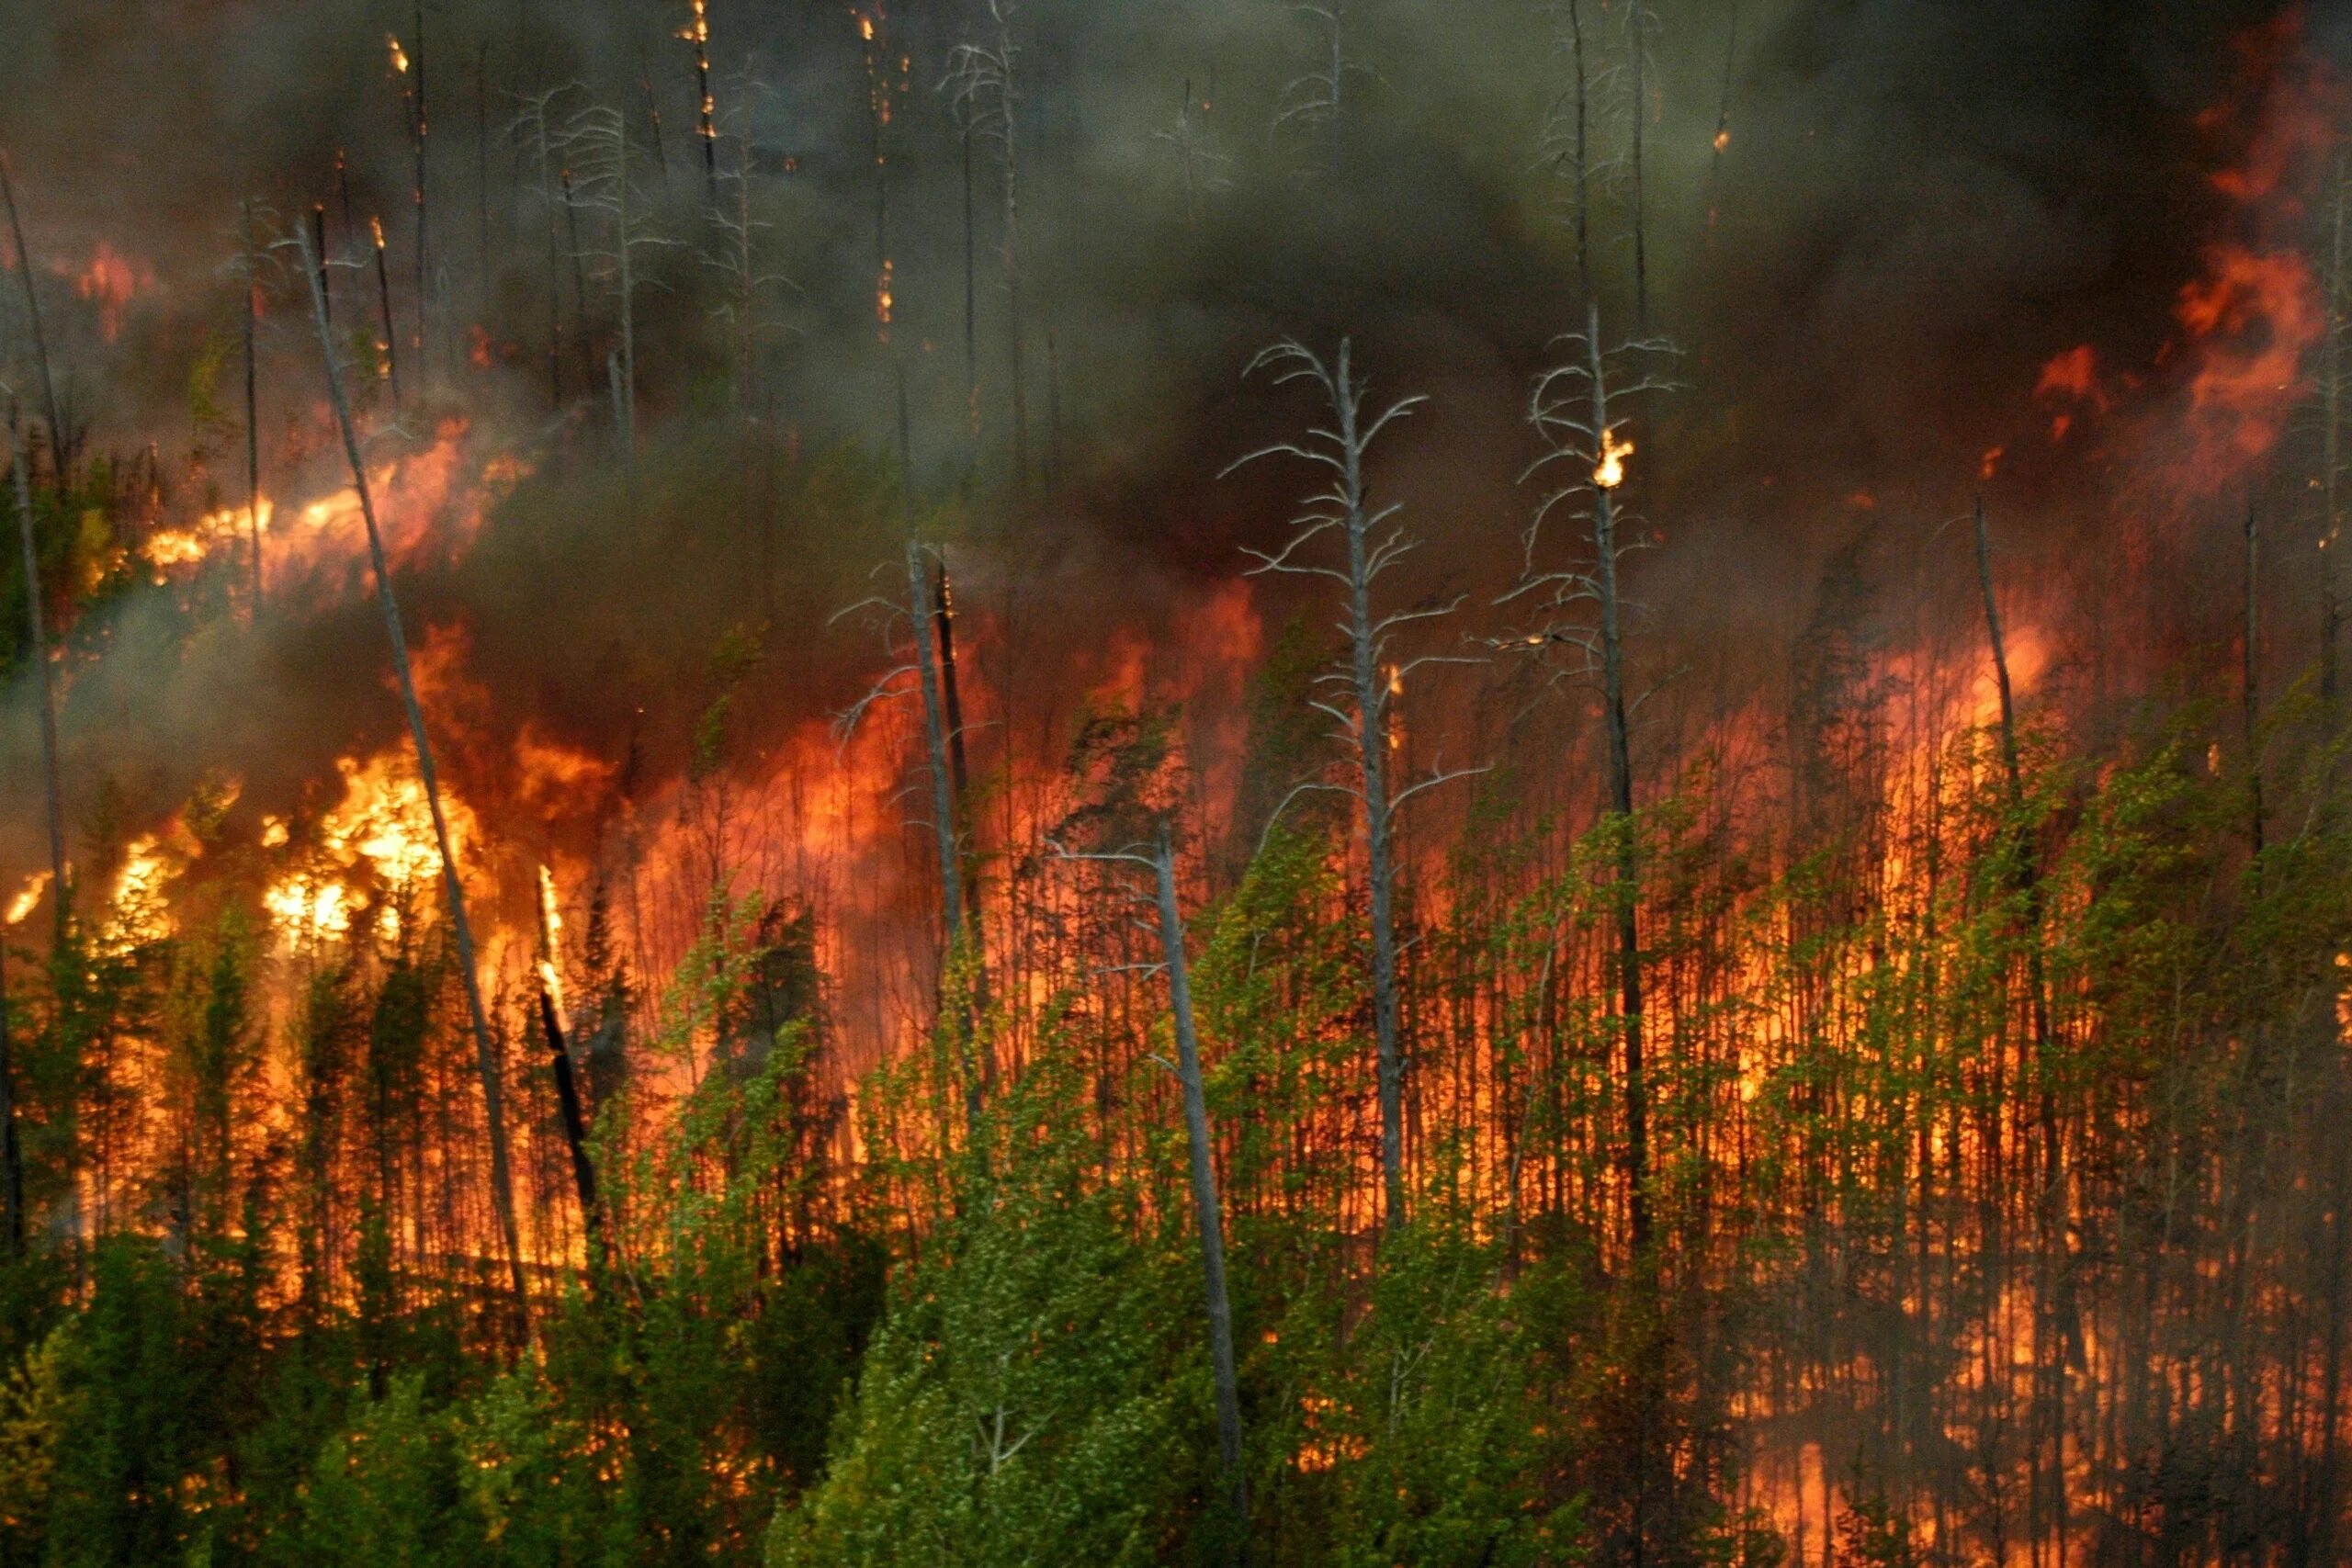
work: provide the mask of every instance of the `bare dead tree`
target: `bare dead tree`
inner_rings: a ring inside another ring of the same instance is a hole
[[[1645,149],[1652,88],[1651,36],[1660,26],[1656,14],[1641,0],[1628,0],[1624,13],[1625,40],[1630,94],[1627,108],[1628,133],[1626,168],[1629,186],[1629,229],[1634,258],[1635,335],[1648,333],[1649,288],[1646,225]]]
[[[1565,62],[1568,79],[1549,107],[1539,139],[1539,154],[1568,188],[1563,201],[1564,218],[1573,235],[1580,299],[1592,299],[1591,239],[1592,190],[1597,176],[1606,172],[1597,160],[1592,133],[1595,98],[1609,90],[1613,80],[1613,67],[1594,68],[1581,0],[1559,0],[1552,8],[1555,51]]]
[[[1625,652],[1629,606],[1620,576],[1625,557],[1645,546],[1639,519],[1623,511],[1621,493],[1634,443],[1621,437],[1631,399],[1672,385],[1647,367],[1671,349],[1662,342],[1640,340],[1606,347],[1598,301],[1588,300],[1585,329],[1561,340],[1570,352],[1566,362],[1536,377],[1527,417],[1545,449],[1523,478],[1557,478],[1538,502],[1523,537],[1522,579],[1505,599],[1532,605],[1536,619],[1503,643],[1537,652],[1564,648],[1574,655],[1560,678],[1600,682],[1609,750],[1611,812],[1616,837],[1618,996],[1626,1122],[1623,1165],[1630,1237],[1637,1267],[1645,1265],[1651,1238],[1648,1066],[1645,1049],[1638,832],[1634,817],[1637,793],[1630,744],[1632,724],[1650,693],[1629,694]],[[1554,519],[1566,513],[1577,524],[1577,556],[1563,566],[1545,559],[1544,539]]]
[[[1411,672],[1427,664],[1469,662],[1459,656],[1422,655],[1398,663],[1390,658],[1393,637],[1401,628],[1451,615],[1461,598],[1384,613],[1374,604],[1379,580],[1419,544],[1400,526],[1390,526],[1402,503],[1374,504],[1363,470],[1365,457],[1383,430],[1427,400],[1418,395],[1399,399],[1365,419],[1366,385],[1351,367],[1351,343],[1344,338],[1329,364],[1295,340],[1284,339],[1256,355],[1244,376],[1269,370],[1276,386],[1306,380],[1329,407],[1331,426],[1312,425],[1302,440],[1273,443],[1237,460],[1225,474],[1272,455],[1297,458],[1327,471],[1326,486],[1308,494],[1282,547],[1270,552],[1243,547],[1258,563],[1250,574],[1278,573],[1318,578],[1339,584],[1346,658],[1317,682],[1335,695],[1312,701],[1356,755],[1353,784],[1327,786],[1355,796],[1362,807],[1367,846],[1374,999],[1385,1225],[1400,1224],[1407,1214],[1403,1170],[1403,1049],[1395,914],[1396,873],[1393,831],[1400,809],[1414,795],[1485,769],[1442,769],[1400,790],[1388,778],[1391,705]],[[1335,534],[1340,546],[1340,564],[1323,564],[1315,547]]]
[[[1143,967],[1166,976],[1177,1059],[1170,1066],[1179,1083],[1184,1117],[1193,1220],[1199,1245],[1211,1351],[1221,1461],[1233,1528],[1228,1561],[1246,1565],[1249,1505],[1233,1325],[1221,1210],[1194,1009],[1190,986],[1185,924],[1180,901],[1173,830],[1165,814],[1161,814],[1148,840],[1100,850],[1069,850],[1057,842],[1051,848],[1060,860],[1145,872],[1150,879],[1149,893],[1130,889],[1131,896],[1151,907],[1161,962]]]
[[[564,399],[562,368],[565,353],[561,307],[561,277],[564,246],[559,213],[568,207],[557,181],[556,130],[552,118],[553,106],[563,86],[523,96],[520,110],[505,132],[522,156],[530,157],[537,168],[537,193],[545,219],[547,255],[548,356],[552,407],[561,408]]]
[[[967,135],[979,137],[996,146],[1001,179],[1001,255],[1007,305],[1007,335],[1015,481],[1025,488],[1030,473],[1023,353],[1023,275],[1020,243],[1018,173],[1021,111],[1019,50],[1012,29],[1016,0],[985,0],[989,21],[983,37],[954,46],[942,86],[967,125]]]
[[[725,197],[709,217],[716,244],[701,254],[700,260],[722,276],[725,295],[712,311],[726,321],[735,363],[731,389],[734,414],[739,424],[751,419],[761,402],[755,389],[756,368],[763,343],[772,335],[788,334],[794,330],[775,320],[769,302],[778,290],[796,290],[797,286],[784,275],[766,270],[761,238],[773,225],[755,216],[752,205],[752,147],[748,126],[722,133],[735,149],[732,165],[720,176]],[[730,96],[739,105],[750,96],[748,90]]]
[[[1269,134],[1278,137],[1287,133],[1326,137],[1343,120],[1351,101],[1347,85],[1351,78],[1372,76],[1371,70],[1350,56],[1347,0],[1329,0],[1324,4],[1295,4],[1291,9],[1317,33],[1314,65],[1285,84],[1278,95]]]
[[[61,485],[70,466],[68,456],[69,437],[62,420],[34,279],[36,269],[26,238],[17,197],[11,164],[5,151],[0,151],[0,200],[5,200],[21,288],[24,295],[36,369],[41,380],[45,415],[48,422],[51,465]]]
[[[11,399],[8,457],[13,473],[26,594],[29,651],[38,672],[39,716],[45,779],[46,819],[51,862],[51,888],[56,941],[62,945],[68,932],[73,892],[67,862],[56,715],[55,677],[46,635],[28,449],[20,438],[13,391],[0,387]]]
[[[313,313],[337,423],[368,539],[370,558],[394,670],[434,829],[448,915],[475,1041],[491,1158],[492,1197],[520,1324],[527,1336],[530,1330],[528,1294],[524,1273],[497,1057],[482,993],[461,878],[455,859],[428,733],[417,694],[400,613],[356,430],[308,240],[298,226],[296,239],[302,252],[303,270],[311,280]]]
[[[639,253],[676,243],[651,231],[650,204],[637,186],[631,144],[621,112],[606,106],[590,106],[572,117],[560,138],[569,170],[578,171],[571,190],[578,208],[604,215],[607,232],[602,244],[587,254],[608,266],[618,325],[617,367],[612,385],[619,414],[625,464],[634,473],[638,427],[635,300],[641,285],[636,267]]]

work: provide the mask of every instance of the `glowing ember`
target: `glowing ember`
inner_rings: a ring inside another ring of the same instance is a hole
[[[398,73],[406,73],[410,68],[410,62],[399,39],[394,35],[387,34],[387,43],[391,68]]]

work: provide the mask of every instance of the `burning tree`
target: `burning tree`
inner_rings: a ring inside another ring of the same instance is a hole
[[[1539,620],[1504,643],[1535,652],[1566,649],[1573,656],[1558,676],[1600,683],[1609,757],[1609,797],[1617,843],[1617,983],[1625,1108],[1623,1177],[1631,1242],[1637,1267],[1645,1265],[1651,1237],[1648,1070],[1645,1043],[1639,845],[1632,724],[1648,693],[1629,693],[1624,643],[1630,607],[1620,584],[1623,559],[1647,545],[1641,518],[1622,509],[1620,496],[1635,444],[1622,434],[1636,400],[1670,385],[1640,367],[1670,350],[1664,342],[1647,339],[1605,347],[1598,302],[1592,302],[1582,332],[1564,340],[1573,357],[1537,377],[1528,407],[1528,421],[1547,448],[1524,477],[1559,477],[1539,502],[1522,538],[1522,580],[1506,600],[1534,605]],[[1589,556],[1563,567],[1546,552],[1547,526],[1564,515],[1583,524],[1579,543]]]

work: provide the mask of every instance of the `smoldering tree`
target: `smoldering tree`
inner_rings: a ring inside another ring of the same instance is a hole
[[[1627,556],[1645,547],[1643,519],[1624,508],[1622,494],[1635,444],[1620,436],[1636,399],[1672,385],[1646,368],[1672,351],[1664,342],[1639,340],[1604,347],[1599,303],[1588,300],[1585,328],[1560,340],[1570,357],[1537,375],[1526,415],[1544,449],[1522,478],[1551,479],[1522,536],[1521,581],[1503,600],[1531,606],[1532,621],[1501,642],[1534,653],[1566,651],[1554,679],[1599,685],[1607,738],[1611,815],[1615,834],[1617,985],[1625,1113],[1623,1169],[1633,1251],[1638,1263],[1650,1250],[1649,1099],[1645,1040],[1639,840],[1633,816],[1637,795],[1631,744],[1632,725],[1649,692],[1630,693],[1625,651],[1630,606],[1623,592],[1622,567]],[[1549,540],[1567,523],[1577,552],[1565,562],[1555,562]]]
[[[951,50],[942,87],[965,126],[965,135],[989,142],[996,150],[1001,175],[1001,258],[1005,301],[1013,464],[1016,480],[1025,487],[1029,473],[1028,425],[1023,356],[1023,266],[1019,218],[1019,162],[1022,104],[1018,47],[1012,27],[1017,0],[986,0],[987,18],[979,37],[960,42]]]
[[[1484,769],[1437,770],[1400,789],[1389,775],[1392,704],[1414,671],[1430,664],[1468,662],[1460,655],[1425,654],[1398,661],[1391,657],[1397,631],[1453,614],[1462,598],[1385,611],[1379,606],[1379,583],[1419,543],[1395,522],[1403,503],[1373,502],[1364,468],[1367,455],[1384,429],[1427,400],[1419,395],[1403,397],[1366,418],[1367,386],[1352,367],[1351,340],[1344,339],[1329,363],[1295,340],[1283,339],[1255,356],[1244,375],[1270,372],[1276,386],[1308,382],[1329,407],[1330,425],[1311,425],[1303,439],[1274,443],[1239,458],[1226,473],[1269,456],[1291,457],[1325,470],[1325,485],[1308,494],[1279,549],[1244,548],[1258,563],[1250,573],[1314,577],[1338,584],[1345,653],[1340,664],[1318,678],[1312,705],[1335,725],[1334,737],[1353,752],[1355,778],[1346,784],[1307,784],[1300,788],[1333,788],[1353,796],[1361,806],[1367,849],[1374,1022],[1385,1225],[1401,1224],[1407,1211],[1403,1170],[1403,1046],[1395,913],[1396,885],[1395,830],[1399,810],[1411,797],[1439,784]],[[1340,564],[1326,564],[1327,536],[1340,544]]]

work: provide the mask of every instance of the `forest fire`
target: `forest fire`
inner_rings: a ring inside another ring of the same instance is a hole
[[[0,1562],[1286,1562],[1806,1568],[2331,1563],[2352,1531],[2352,782],[2341,538],[2352,459],[2352,27],[2300,6],[2002,12],[1917,30],[1819,0],[1766,7],[1046,7],[994,0],[820,8],[438,6],[283,17],[141,0],[118,29],[36,16],[0,61]]]

